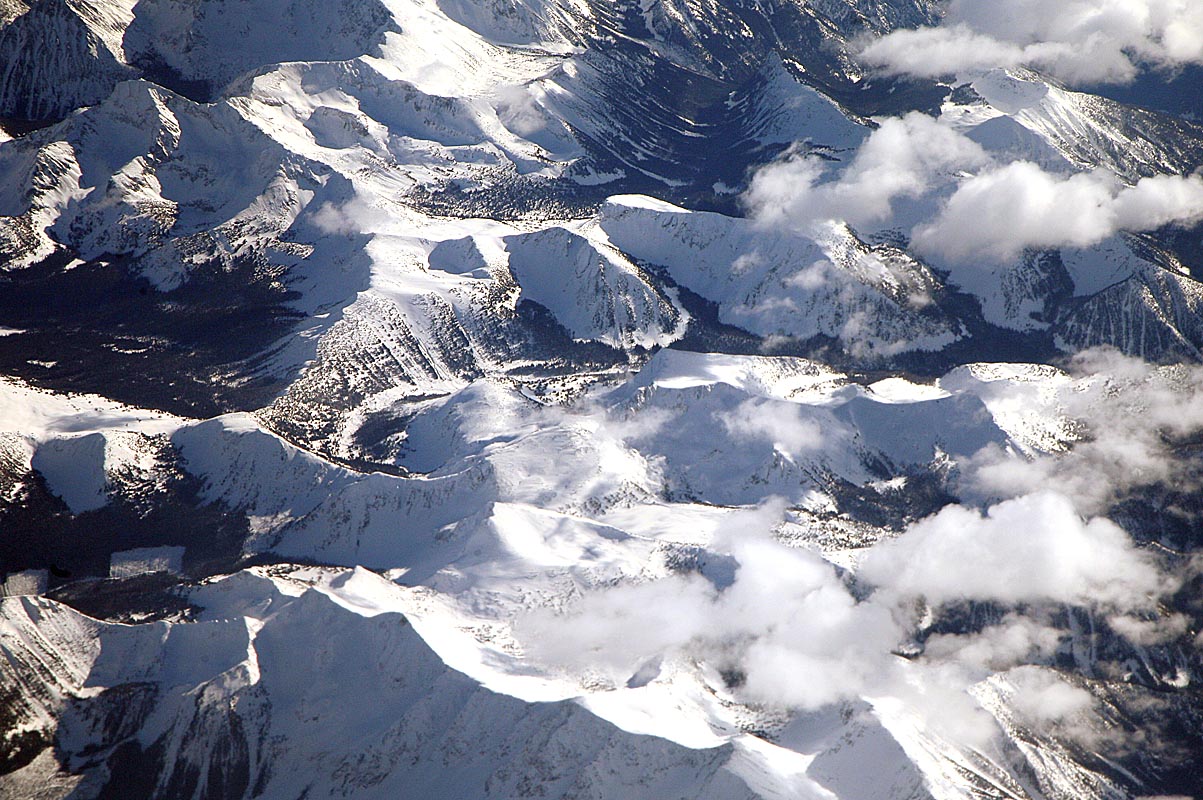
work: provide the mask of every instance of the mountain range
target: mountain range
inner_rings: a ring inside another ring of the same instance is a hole
[[[1203,27],[1156,27],[1170,1],[1150,0],[1140,38],[1121,25],[1014,32],[964,0],[0,0],[0,782],[0,798],[753,798],[1101,800],[1203,796],[1201,433],[1203,429],[1203,129],[1195,115]],[[1055,17],[1093,3],[1050,3]]]

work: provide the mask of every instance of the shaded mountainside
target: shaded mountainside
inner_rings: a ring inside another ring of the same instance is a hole
[[[345,573],[333,581],[334,596],[304,586],[284,571],[275,579],[247,573],[191,590],[207,610],[187,622],[149,622],[129,627],[96,622],[52,601],[26,598],[3,600],[2,616],[8,651],[6,685],[38,665],[49,668],[41,682],[20,682],[9,709],[25,723],[58,725],[55,758],[62,768],[47,775],[47,758],[31,760],[0,780],[0,788],[17,786],[24,773],[95,796],[184,796],[225,797],[352,793],[383,797],[420,790],[432,797],[580,796],[600,785],[628,797],[754,797],[730,767],[731,747],[693,750],[653,737],[628,735],[569,701],[529,703],[490,691],[444,665],[400,615],[349,610],[338,603],[337,588],[365,580]],[[369,715],[340,699],[341,686],[354,684],[379,710]],[[346,659],[350,652],[372,653],[370,660]],[[190,655],[198,645],[206,651],[203,660]],[[178,654],[163,661],[160,647]]]

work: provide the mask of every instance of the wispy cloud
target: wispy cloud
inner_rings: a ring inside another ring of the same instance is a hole
[[[1062,413],[1077,429],[1078,439],[1067,452],[1042,454],[1020,459],[996,446],[989,446],[961,464],[959,492],[980,502],[993,502],[1049,489],[1071,499],[1081,514],[1098,514],[1136,488],[1174,480],[1180,487],[1188,475],[1175,452],[1175,441],[1203,429],[1203,368],[1185,365],[1158,367],[1106,347],[1080,352],[1069,367],[1076,380],[1064,385],[1056,394],[1056,406],[1049,413]],[[1014,389],[1021,401],[1024,387],[1017,385]]]

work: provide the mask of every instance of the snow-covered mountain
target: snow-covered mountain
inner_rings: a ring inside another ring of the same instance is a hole
[[[248,0],[0,0],[0,777],[0,797],[910,798],[1108,799],[1203,794],[1195,756],[1203,749],[1198,558],[1203,330],[1199,219],[1203,219],[1203,132],[1171,97],[1137,109],[1129,92],[1076,83],[1039,63],[978,64],[937,79],[875,69],[864,48],[915,28],[940,32],[945,5],[924,0],[609,3],[604,0]],[[1168,93],[1187,91],[1179,79],[1141,76]]]

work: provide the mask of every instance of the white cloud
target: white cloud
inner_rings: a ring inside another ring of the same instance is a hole
[[[1012,709],[1024,722],[1033,723],[1066,722],[1083,715],[1091,710],[1095,702],[1093,696],[1083,688],[1071,685],[1056,673],[1049,670],[1032,667],[1023,667],[1011,671],[1007,677],[1016,690],[1012,697]]]
[[[1203,178],[1196,174],[1189,177],[1161,175],[1141,179],[1135,186],[1125,188],[1115,195],[1113,209],[1117,229],[1133,231],[1151,230],[1170,224],[1197,222],[1203,215]]]
[[[1020,664],[1043,661],[1052,654],[1066,634],[1029,617],[1011,612],[998,624],[969,635],[937,634],[929,637],[925,642],[924,657],[939,662],[953,662],[980,672],[990,672],[1004,670]]]
[[[817,708],[858,694],[889,672],[890,650],[902,632],[885,606],[857,603],[827,563],[808,551],[787,548],[756,536],[735,548],[739,566],[734,583],[720,592],[698,575],[676,575],[643,584],[618,586],[586,595],[560,616],[546,611],[531,612],[515,627],[530,654],[538,659],[580,669],[599,670],[617,685],[623,683],[642,666],[664,656],[698,657],[714,665],[735,667],[744,673],[743,694],[751,700],[799,708]]]
[[[843,170],[832,176],[826,161],[794,151],[756,172],[744,200],[755,220],[763,226],[809,231],[820,221],[843,220],[854,226],[911,227],[911,243],[919,254],[959,263],[1014,261],[1027,249],[1087,248],[1124,231],[1151,231],[1169,224],[1190,224],[1203,219],[1203,177],[1163,175],[1145,178],[1130,187],[1106,171],[1063,175],[1025,160],[998,166],[976,142],[934,119],[916,112],[901,118],[883,120]],[[829,278],[821,262],[799,273],[801,281],[818,286]],[[903,199],[915,201],[901,214],[896,207]],[[735,264],[736,271],[755,260],[754,254]]]
[[[741,655],[741,666],[746,675],[745,694],[755,701],[813,709],[861,693],[890,673],[894,658],[890,653],[903,634],[887,607],[855,600],[829,564],[810,551],[787,548],[765,538],[755,537],[733,548],[740,567],[736,582],[720,596],[711,624],[731,641],[749,640]]]
[[[1086,248],[1119,232],[1152,230],[1171,223],[1196,222],[1203,217],[1203,177],[1160,176],[1142,179],[1135,186],[1125,187],[1110,173],[1096,172],[1057,176],[1030,162],[1015,162],[964,180],[934,218],[914,230],[911,243],[920,252],[962,262],[977,259],[1005,262],[1015,259],[1026,249]]]
[[[879,222],[890,217],[895,200],[922,196],[936,186],[938,177],[961,169],[985,165],[989,158],[978,144],[924,114],[913,112],[903,117],[882,120],[837,179],[821,183],[825,173],[823,160],[793,152],[757,171],[744,199],[755,219],[763,225],[804,228],[817,221],[836,219],[859,225]]]
[[[898,31],[866,44],[861,54],[866,62],[890,72],[930,77],[995,67],[1031,66],[1072,82],[1128,82],[1145,66],[1164,67],[1203,62],[1203,6],[1194,0],[951,0],[941,27]]]
[[[720,589],[697,574],[679,574],[635,585],[623,585],[590,592],[563,610],[529,612],[515,627],[531,658],[603,676],[617,687],[665,657],[743,673],[737,692],[745,701],[809,710],[857,696],[899,696],[922,712],[934,726],[958,737],[988,738],[993,725],[967,691],[991,672],[1047,662],[1066,635],[1033,616],[1032,604],[1068,604],[1145,611],[1167,585],[1154,563],[1112,522],[1080,519],[1067,499],[1049,494],[1005,502],[983,514],[957,505],[914,525],[898,539],[873,546],[857,573],[877,589],[866,597],[854,595],[829,563],[809,550],[785,547],[767,533],[771,521],[781,519],[780,502],[741,516],[743,520],[717,537],[711,548],[731,555],[738,564],[733,581]],[[929,636],[922,656],[906,661],[894,653],[915,632],[915,597],[934,603],[967,599],[992,600],[1017,607],[998,624],[967,635]],[[1039,687],[1039,701],[1060,715],[1077,709],[1078,695],[1058,688]]]
[[[342,205],[326,202],[317,207],[309,216],[309,221],[321,234],[330,235],[348,236],[360,232],[362,228],[358,220],[358,204],[356,200]]]
[[[745,702],[809,710],[855,697],[884,698],[902,704],[936,734],[981,746],[997,733],[997,724],[976,699],[985,679],[1002,678],[1011,714],[1031,729],[1088,742],[1098,726],[1092,696],[1048,668],[1074,634],[1058,621],[1065,605],[1086,609],[1134,646],[1160,646],[1190,634],[1189,619],[1164,612],[1159,602],[1180,585],[1153,551],[1141,548],[1115,523],[1097,516],[1139,474],[1161,478],[1175,467],[1164,436],[1203,428],[1203,405],[1194,400],[1203,386],[1203,369],[1157,367],[1101,349],[1080,355],[1057,403],[1082,425],[1083,440],[1069,451],[1026,460],[1000,452],[964,467],[964,481],[980,490],[977,506],[953,505],[868,549],[856,569],[856,587],[818,554],[779,543],[772,534],[786,512],[783,500],[731,515],[708,548],[738,564],[730,580],[683,574],[591,591],[561,610],[529,612],[514,629],[530,657],[621,686],[638,674],[641,682],[665,661],[743,676],[732,692]],[[821,442],[825,432],[787,414],[789,406],[749,400],[720,420],[736,438],[774,441],[781,450],[800,452]],[[966,601],[991,602],[1007,612],[997,623],[970,632],[921,635],[925,620],[940,619],[941,606]],[[1005,466],[1013,471],[1001,500],[989,498],[982,473]]]
[[[946,27],[899,30],[867,44],[861,52],[861,57],[870,64],[884,68],[887,72],[925,77],[938,77],[968,70],[983,70],[998,67],[1017,66],[1025,61],[1023,48],[977,32],[964,25],[951,25]]]
[[[1135,547],[1125,532],[1107,519],[1082,520],[1069,499],[1050,491],[1005,501],[982,513],[970,508],[953,505],[918,523],[897,538],[873,548],[864,558],[858,574],[873,584],[903,596],[921,597],[934,604],[967,599],[1007,603],[1049,602],[1079,605],[1104,604],[1122,609],[1147,607],[1166,587],[1154,560]]]
[[[883,120],[843,169],[795,150],[757,172],[744,199],[753,217],[763,225],[808,231],[817,221],[840,220],[858,228],[870,226],[908,230],[917,253],[952,263],[1007,263],[1029,249],[1089,248],[1121,232],[1151,231],[1172,224],[1194,224],[1203,219],[1203,177],[1168,175],[1144,178],[1130,187],[1104,171],[1068,175],[1049,172],[1031,162],[998,165],[974,141],[931,118],[915,112],[901,118]],[[1032,64],[1073,80],[1128,80],[1142,63],[1164,65],[1203,61],[1203,4],[1187,0],[952,0],[942,27],[899,31],[866,45],[865,58],[894,71],[928,75]],[[811,270],[807,278],[823,279],[821,270]]]
[[[1116,615],[1108,618],[1108,623],[1113,630],[1133,644],[1144,647],[1159,645],[1179,638],[1187,633],[1190,627],[1190,619],[1183,614],[1176,613],[1150,619],[1129,615]]]
[[[806,267],[801,268],[795,273],[784,279],[785,286],[806,291],[815,291],[840,281],[842,277],[838,268],[831,261],[825,259],[817,261]]]
[[[707,631],[716,593],[709,582],[697,575],[686,575],[640,584],[628,584],[585,594],[562,616],[543,610],[529,613],[517,622],[516,631],[527,644],[528,652],[545,661],[579,669],[613,671],[618,680],[624,680],[646,662],[667,652],[680,651]]]

